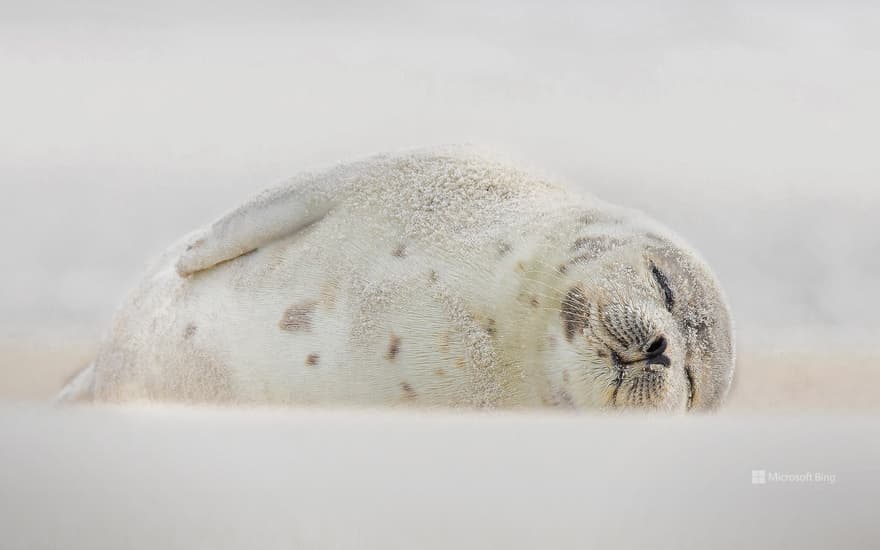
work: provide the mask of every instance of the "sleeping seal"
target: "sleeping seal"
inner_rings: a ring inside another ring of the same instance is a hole
[[[676,411],[713,409],[721,403],[733,379],[734,353],[731,319],[721,288],[704,262],[674,235],[642,214],[578,194],[467,150],[450,149],[379,156],[302,176],[260,195],[168,249],[121,308],[95,361],[62,391],[61,399],[104,401],[152,400],[246,404],[410,405],[417,406],[628,408]]]

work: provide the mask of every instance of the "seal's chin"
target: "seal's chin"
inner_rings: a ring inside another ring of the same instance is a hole
[[[672,393],[669,369],[656,366],[646,361],[624,365],[615,361],[613,367],[615,375],[611,381],[611,390],[607,405],[612,408],[629,409],[648,409],[652,410],[663,409],[673,409],[675,405]]]

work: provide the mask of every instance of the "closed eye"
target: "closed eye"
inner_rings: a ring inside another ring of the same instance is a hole
[[[666,309],[671,312],[674,306],[674,295],[669,285],[668,279],[664,273],[651,262],[651,271],[655,280],[660,287],[664,295]]]
[[[688,386],[688,391],[687,410],[691,409],[693,404],[693,400],[695,392],[693,377],[690,367],[686,365],[685,370]]]

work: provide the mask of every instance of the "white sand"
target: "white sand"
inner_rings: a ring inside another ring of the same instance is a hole
[[[880,488],[880,424],[873,418],[846,416],[661,418],[542,415],[433,415],[253,410],[230,411],[153,408],[54,410],[45,407],[19,406],[0,409],[0,439],[7,442],[0,451],[0,530],[3,548],[109,549],[114,548],[401,548],[584,548],[653,546],[671,548],[869,548],[880,542],[874,504]],[[773,481],[773,473],[811,475],[799,481]],[[752,470],[767,470],[768,484],[752,485]]]

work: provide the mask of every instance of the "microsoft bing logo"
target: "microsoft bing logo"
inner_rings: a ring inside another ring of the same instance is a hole
[[[837,483],[837,478],[836,474],[824,472],[784,472],[760,470],[751,470],[751,481],[753,485],[776,484],[784,483],[789,484],[822,484],[833,485]]]

